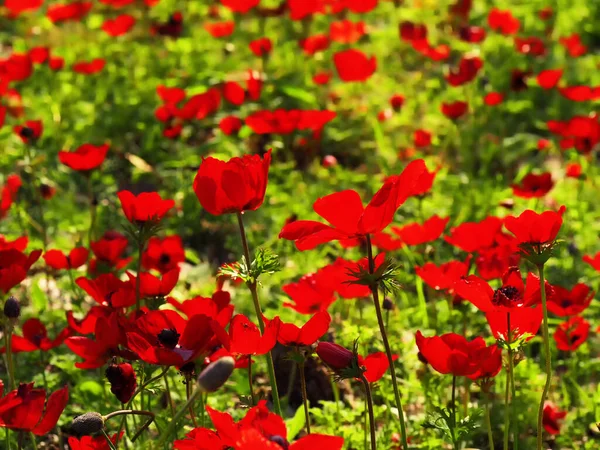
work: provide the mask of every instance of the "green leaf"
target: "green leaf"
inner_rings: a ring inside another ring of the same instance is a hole
[[[310,105],[316,105],[317,101],[314,95],[307,91],[293,86],[284,86],[280,88],[283,93],[291,97],[304,102]]]
[[[296,411],[293,417],[286,421],[286,425],[288,432],[288,440],[293,440],[297,435],[304,427],[306,423],[304,411],[304,407],[300,406]]]
[[[32,304],[36,312],[41,312],[45,310],[47,303],[47,298],[45,293],[43,292],[38,283],[33,283],[31,290],[31,296]]]
[[[101,397],[103,394],[103,390],[101,384],[96,381],[89,380],[83,382],[79,385],[79,389],[82,393],[90,395],[96,397]]]

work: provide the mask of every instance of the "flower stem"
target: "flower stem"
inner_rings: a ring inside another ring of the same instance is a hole
[[[508,365],[509,371],[509,378],[511,389],[511,420],[513,432],[513,450],[518,450],[518,425],[515,398],[516,400],[516,391],[514,381],[514,360],[513,351],[510,346],[512,342],[512,335],[510,319],[510,313],[507,313],[507,336],[509,347],[509,354]]]
[[[456,422],[457,424],[456,415],[456,377],[454,374],[452,381],[452,398],[451,402],[452,414],[452,426],[451,433],[453,442],[454,450],[458,450],[458,442],[456,438]]]
[[[190,402],[189,407],[189,411],[194,428],[198,427],[195,417],[194,404]],[[186,385],[186,401],[189,401],[191,394],[191,387],[190,380],[187,380]],[[175,413],[173,409],[172,408],[171,412],[174,417]]]
[[[154,420],[155,414],[149,411],[137,410],[127,409],[112,412],[105,416],[104,419],[105,422],[111,418],[121,415],[125,416],[128,415],[137,415],[149,417],[144,424],[136,433],[130,441],[135,442],[140,435],[147,429]]]
[[[301,383],[303,403],[304,407],[306,424],[307,434],[311,434],[310,425],[310,421],[309,408],[307,394],[305,374],[305,361],[303,357],[301,364],[300,362],[299,368]]]
[[[543,337],[546,368],[546,380],[540,402],[538,414],[537,433],[537,449],[542,450],[543,446],[543,411],[545,402],[550,388],[551,380],[551,359],[548,324],[548,317],[545,286],[544,269],[543,263],[538,268],[540,283],[540,291],[542,303],[543,315]]]
[[[12,340],[13,324],[9,322],[5,331],[5,345],[6,351],[7,369],[9,381],[9,390],[14,390],[16,386],[15,382],[14,367],[12,351]]]
[[[494,441],[493,437],[491,421],[490,416],[490,405],[491,401],[489,393],[487,396],[486,394],[485,405],[485,416],[486,426],[488,434],[489,448],[490,450],[494,450]]]
[[[369,424],[371,440],[371,450],[377,450],[376,437],[376,428],[374,417],[373,404],[371,392],[370,385],[368,381],[361,372],[361,380],[363,383],[365,389],[366,399],[368,409],[369,417]],[[403,448],[408,449],[408,446]]]
[[[171,393],[169,384],[167,374],[168,373],[164,372],[163,377],[165,384],[167,399],[167,401],[169,405],[171,413],[171,415],[174,415],[174,408]]]
[[[394,391],[396,406],[398,410],[402,443],[404,449],[408,449],[406,428],[400,394],[398,386],[392,354],[388,339],[382,314],[377,284],[370,287],[373,297],[378,323],[386,353],[392,378],[392,382]],[[368,256],[369,270],[370,274],[374,273],[375,267],[370,236],[367,233],[366,238]]]
[[[7,450],[11,450],[11,444],[10,433],[8,428],[5,428],[5,438],[6,446]]]
[[[505,403],[504,438],[504,450],[508,450],[509,440],[509,436],[511,421],[515,429],[514,417],[511,418],[511,402],[514,402],[514,397],[511,399],[509,395],[511,383],[513,367],[513,357],[511,345],[512,341],[511,330],[510,313],[507,313],[507,333],[508,355],[507,357],[508,363],[506,375]]]
[[[282,416],[282,414],[276,380],[273,360],[271,351],[267,355],[267,364],[272,393],[274,407],[277,414]],[[256,280],[251,280],[246,283],[251,293],[259,326],[262,334],[265,328],[261,309],[258,297]],[[244,256],[246,261],[247,269],[250,270],[251,264],[250,253],[245,230],[243,222],[242,213],[237,213],[237,216],[241,239],[244,252]]]
[[[196,387],[189,398],[186,402],[177,412],[173,418],[170,422],[167,428],[160,436],[158,441],[157,448],[162,448],[171,435],[175,430],[179,421],[185,414],[194,403],[199,396],[202,397],[202,391],[200,388]]]
[[[256,406],[256,402],[253,387],[252,363],[252,359],[251,354],[248,359],[248,375],[249,389],[252,406]]]
[[[112,442],[110,438],[104,428],[100,431],[102,431],[102,433],[105,438],[108,445],[111,450],[117,450],[115,446]]]

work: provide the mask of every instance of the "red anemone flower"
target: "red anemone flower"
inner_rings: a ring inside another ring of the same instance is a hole
[[[243,121],[239,118],[235,116],[229,115],[231,116],[227,116],[220,120],[219,127],[222,132],[227,135],[235,135],[239,132],[243,125]]]
[[[557,345],[557,348],[562,351],[575,351],[587,340],[591,324],[581,317],[576,316],[560,324],[557,328],[554,334],[554,339]]]
[[[585,262],[595,269],[595,270],[600,272],[600,251],[593,256],[587,255],[583,255],[582,260]]]
[[[26,121],[24,125],[18,125],[13,127],[13,131],[16,133],[25,144],[29,144],[38,140],[42,136],[43,130],[43,122],[40,120],[29,120],[31,121]]]
[[[449,103],[443,102],[441,105],[441,111],[444,115],[450,119],[454,120],[459,118],[468,112],[468,103],[461,101],[454,101],[456,102]]]
[[[385,352],[375,352],[363,358],[362,356],[358,355],[358,364],[366,369],[363,373],[364,376],[369,383],[374,383],[380,380],[389,368],[389,361]],[[392,361],[398,359],[398,355],[392,355]]]
[[[222,90],[222,94],[224,99],[230,103],[236,106],[240,106],[244,103],[245,95],[245,91],[241,85],[236,82],[232,81],[227,82],[223,83]]]
[[[558,212],[552,211],[546,211],[540,214],[531,210],[527,210],[517,217],[511,215],[505,219],[505,226],[509,231],[515,235],[518,244],[546,245],[551,243],[555,240],[562,225],[562,216],[565,210],[562,206]]]
[[[92,251],[97,259],[97,261],[118,269],[125,267],[132,258],[121,259],[121,257],[128,245],[128,239],[121,233],[114,231],[106,231],[100,239],[96,241],[92,241],[90,245]]]
[[[69,270],[78,268],[87,262],[89,253],[88,249],[81,247],[76,247],[66,255],[61,250],[49,250],[42,256],[48,266],[56,270]]]
[[[543,173],[539,175],[531,173],[525,176],[521,181],[520,184],[514,184],[511,186],[513,190],[513,194],[518,197],[525,198],[538,198],[544,196],[555,186],[550,173]]]
[[[507,35],[516,34],[520,27],[520,23],[518,19],[514,17],[509,10],[501,10],[497,8],[493,8],[490,12],[488,16],[488,24],[492,30],[499,31],[503,34]]]
[[[128,190],[119,191],[118,195],[124,214],[131,223],[144,223],[148,221],[156,222],[161,220],[164,216],[176,203],[172,200],[163,200],[157,192],[145,192],[136,196]]]
[[[240,213],[244,211],[258,209],[263,203],[267,185],[269,168],[271,160],[271,151],[269,150],[262,159],[256,155],[246,155],[241,158],[235,157],[226,162],[210,157],[203,159],[194,181],[193,188],[200,203],[210,214],[217,215],[229,213]]]
[[[491,106],[495,106],[502,103],[504,99],[504,95],[498,92],[490,92],[484,97],[484,101],[486,105]]]
[[[398,207],[402,205],[408,197],[414,194],[427,170],[423,160],[417,160],[410,163],[399,176],[389,177],[368,205],[364,208],[359,194],[353,190],[347,190],[332,194],[319,199],[312,205],[315,212],[329,222],[332,226],[326,225],[320,222],[303,220],[293,222],[285,226],[279,234],[280,238],[295,241],[298,250],[308,250],[327,242],[359,238],[379,232],[388,226],[392,220]]]
[[[106,377],[111,385],[111,391],[117,398],[120,402],[125,404],[129,402],[133,395],[137,387],[137,380],[135,372],[131,364],[127,363],[123,363],[117,364],[113,363],[107,367],[105,373]]]
[[[107,442],[106,438],[102,435],[96,437],[88,436],[84,436],[79,439],[73,436],[70,436],[67,441],[71,450],[109,450],[111,448]],[[124,431],[122,431],[119,436],[118,440],[116,433],[109,438],[113,445],[123,437]]]
[[[364,22],[360,21],[356,23],[348,20],[343,20],[330,23],[329,36],[332,41],[347,44],[352,44],[357,42],[365,33],[365,26]]]
[[[468,260],[464,262],[460,261],[451,261],[437,266],[433,263],[429,262],[422,266],[415,268],[417,276],[419,276],[427,285],[436,290],[444,290],[450,292],[454,292],[454,284],[463,277],[467,275],[469,268],[469,262]]]
[[[61,345],[71,332],[69,328],[65,328],[57,335],[55,339],[49,339],[47,335],[47,330],[45,326],[39,319],[31,318],[24,322],[22,326],[23,336],[13,334],[11,341],[12,351],[16,353],[21,352],[30,352],[38,350],[47,351]],[[5,348],[2,348],[2,353],[5,352]]]
[[[457,68],[451,69],[445,78],[451,86],[458,86],[463,85],[473,80],[477,75],[479,71],[483,66],[483,61],[479,58],[475,56],[470,57],[466,56],[461,59]]]
[[[583,55],[587,53],[587,47],[581,43],[581,39],[579,34],[573,33],[572,35],[564,37],[559,38],[559,43],[565,47],[571,57],[578,57]]]
[[[494,377],[499,373],[502,368],[502,350],[498,345],[494,344],[487,347],[485,345],[471,351],[470,355],[477,366],[477,371],[467,377],[473,380],[486,380]]]
[[[56,424],[67,404],[69,395],[67,386],[52,393],[46,401],[46,389],[34,389],[34,383],[25,384],[21,383],[17,389],[8,393],[0,399],[0,427],[22,432],[32,432],[36,435],[41,436],[47,434]],[[3,392],[3,385],[0,383],[0,396]]]
[[[172,14],[167,22],[163,23],[153,23],[150,28],[150,33],[153,35],[169,36],[170,37],[176,38],[180,36],[183,30],[183,16],[181,12],[177,11]]]
[[[543,412],[543,425],[546,432],[551,435],[556,435],[560,434],[560,428],[562,420],[566,417],[567,413],[566,411],[561,411],[557,406],[550,402],[545,402]]]
[[[6,0],[4,5],[10,12],[12,17],[16,17],[25,12],[39,9],[43,4],[45,0]]]
[[[234,12],[244,14],[248,13],[251,9],[256,7],[260,2],[260,0],[220,0],[221,4],[227,8]]]
[[[179,267],[179,264],[185,261],[185,253],[181,237],[176,235],[161,238],[155,237],[150,238],[146,249],[142,256],[142,264],[145,269],[149,270],[153,269],[158,270],[162,275]]]
[[[394,226],[390,229],[398,236],[403,243],[410,246],[418,245],[433,241],[439,238],[443,232],[449,220],[450,217],[442,218],[437,215],[435,215],[425,221],[422,225],[417,223],[413,223],[399,227]]]
[[[59,151],[59,158],[60,162],[74,170],[79,171],[90,171],[100,166],[104,161],[109,148],[108,144],[97,146],[90,144],[83,144],[73,152],[63,151]]]
[[[536,78],[538,85],[544,89],[551,89],[557,86],[558,83],[561,78],[563,73],[563,69],[557,69],[553,70],[549,69],[548,70],[544,70],[539,73]]]
[[[259,57],[263,57],[270,54],[272,50],[273,45],[271,40],[267,37],[263,37],[252,41],[248,44],[250,49],[255,55]]]
[[[334,54],[333,58],[336,69],[341,80],[345,82],[363,82],[370,78],[377,68],[377,62],[375,56],[368,58],[365,54],[358,50],[352,49],[348,49]]]
[[[208,32],[215,38],[221,38],[230,36],[233,32],[236,24],[232,21],[226,21],[222,22],[204,23],[204,29]]]
[[[302,314],[314,314],[320,311],[326,311],[335,300],[335,292],[328,276],[325,272],[319,272],[303,276],[296,282],[287,284],[282,286],[282,290],[291,298],[292,303],[288,302],[283,304],[284,307],[291,308]]]
[[[140,277],[140,294],[142,298],[161,297],[166,297],[173,289],[177,283],[179,278],[179,268],[175,268],[164,273],[161,279],[147,272],[141,272],[135,276],[128,272],[127,275],[130,279],[131,285],[135,285],[136,281],[136,277]]]
[[[320,311],[307,321],[303,326],[299,327],[291,323],[280,322],[277,340],[280,344],[287,346],[294,347],[310,346],[323,336],[328,331],[331,320],[331,316],[325,311]]]
[[[309,55],[313,55],[318,52],[326,50],[328,48],[330,43],[329,36],[325,34],[317,34],[308,37],[299,41],[299,45],[303,50],[305,54]]]
[[[278,317],[268,322],[262,334],[257,326],[243,314],[237,314],[231,320],[227,333],[222,326],[215,321],[211,323],[212,328],[217,338],[229,353],[241,355],[263,355],[272,350],[276,343],[280,325],[280,321]]]
[[[132,29],[136,22],[136,20],[132,15],[124,14],[119,16],[114,19],[106,19],[102,26],[102,30],[110,36],[112,37],[116,37],[124,35]]]
[[[582,283],[577,283],[571,290],[555,285],[553,287],[554,293],[547,303],[548,311],[560,317],[567,317],[579,314],[585,310],[590,304],[594,297],[595,293],[590,287]]]
[[[491,310],[486,313],[486,319],[495,338],[504,340],[513,342],[518,339],[527,335],[527,340],[532,339],[537,333],[541,325],[543,318],[543,312],[540,304],[534,307],[515,308],[508,314],[504,311],[499,309]],[[510,325],[509,322],[509,315],[510,317]]]
[[[490,216],[479,222],[465,222],[455,227],[451,228],[449,235],[444,238],[446,242],[466,252],[474,252],[482,249],[491,247],[494,243],[498,234],[500,233],[503,222],[501,218]]]
[[[431,145],[432,135],[428,130],[419,129],[414,131],[413,138],[413,142],[416,148],[420,148],[427,147]]]
[[[0,251],[0,291],[6,293],[11,289],[22,282],[27,277],[27,273],[32,265],[38,260],[42,252],[41,250],[36,250],[27,255],[13,248]]]
[[[428,31],[426,25],[422,24],[416,24],[412,22],[408,21],[404,21],[400,23],[399,28],[400,38],[404,41],[408,42],[424,40],[427,38]]]
[[[99,305],[107,305],[113,308],[126,308],[135,304],[135,291],[134,287],[130,281],[122,281],[111,273],[103,274],[94,279],[88,279],[82,276],[76,280],[77,285],[95,300]]]
[[[78,21],[88,14],[88,13],[92,7],[92,2],[76,1],[66,4],[54,4],[48,7],[46,15],[53,23],[57,23],[69,21]]]
[[[90,75],[95,74],[103,70],[106,63],[105,59],[101,58],[97,58],[87,62],[88,61],[83,61],[73,64],[72,68],[74,72],[79,73],[85,75]]]
[[[187,316],[188,318],[198,314],[202,314],[214,318],[225,327],[229,321],[230,317],[230,312],[234,307],[230,305],[231,299],[231,295],[226,291],[218,290],[209,297],[203,297],[199,296],[191,299],[180,302],[170,297],[167,298],[167,303],[171,304],[174,308]]]
[[[416,332],[416,342],[421,354],[432,368],[442,374],[451,374],[454,376],[465,376],[474,375],[479,369],[477,360],[472,357],[474,353],[485,346],[485,342],[482,337],[478,337],[471,341],[460,335],[452,333],[436,336],[429,338],[424,337],[420,331]]]
[[[8,240],[4,235],[0,235],[0,251],[3,250],[14,249],[18,251],[23,252],[27,246],[29,241],[27,236],[23,236],[16,239],[12,241]]]

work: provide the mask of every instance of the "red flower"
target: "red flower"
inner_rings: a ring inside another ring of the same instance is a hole
[[[366,286],[352,283],[355,279],[351,272],[360,268],[364,269],[368,269],[368,258],[361,258],[358,262],[351,261],[338,257],[335,262],[320,269],[317,273],[318,276],[322,276],[328,282],[330,287],[343,299],[352,299],[366,297],[370,296],[370,289]],[[385,259],[385,254],[381,253],[375,257],[375,267],[376,269],[382,265]]]
[[[250,49],[256,56],[261,57],[265,56],[270,54],[272,50],[272,42],[268,37],[264,37],[252,41],[248,44]]]
[[[280,238],[295,241],[296,247],[300,250],[312,249],[321,244],[336,240],[343,240],[361,237],[381,231],[390,224],[397,209],[409,196],[413,195],[415,187],[419,185],[420,179],[427,171],[423,160],[417,160],[410,163],[399,176],[389,177],[368,205],[364,207],[358,193],[352,190],[343,191],[326,196],[317,200],[313,206],[314,211],[329,222],[332,226],[326,225],[320,222],[301,220],[293,222],[285,226],[279,234]]]
[[[210,157],[203,159],[195,178],[193,188],[201,204],[210,214],[217,215],[232,213],[240,213],[245,211],[258,209],[263,203],[268,179],[268,172],[271,160],[271,151],[269,150],[262,159],[257,155],[246,155],[240,158],[235,157],[226,162]]]
[[[375,56],[368,58],[365,54],[358,50],[352,49],[338,52],[334,54],[333,58],[336,69],[341,80],[345,82],[363,82],[370,78],[377,68],[377,62]]]
[[[137,387],[137,381],[135,372],[131,364],[127,363],[114,364],[114,363],[107,367],[105,374],[111,386],[111,391],[117,398],[120,402],[125,404],[129,402],[133,395]]]
[[[140,294],[142,298],[148,298],[157,297],[155,298],[166,297],[171,292],[177,283],[179,278],[179,269],[175,268],[163,274],[161,279],[147,272],[142,272],[136,276],[140,278]],[[131,285],[135,285],[136,281],[136,277],[127,271],[127,275],[130,279]]]
[[[550,173],[543,173],[539,175],[531,173],[525,176],[521,181],[520,184],[515,184],[511,185],[515,196],[523,198],[538,198],[544,196],[555,186]]]
[[[75,437],[71,436],[68,439],[68,443],[71,450],[110,450],[110,447],[106,440],[104,436],[101,435],[96,437],[88,436],[84,436],[79,439]],[[110,439],[114,445],[117,441],[117,434],[115,433]],[[119,440],[123,437],[124,431],[122,431],[119,436]]]
[[[46,328],[40,320],[35,318],[30,318],[22,324],[23,336],[13,334],[11,339],[12,351],[16,353],[21,352],[30,352],[38,350],[43,351],[47,351],[61,345],[64,341],[71,333],[70,328],[65,328],[58,334],[56,338],[52,340],[48,338]],[[6,352],[3,346],[1,353]]]
[[[319,132],[327,123],[336,117],[336,113],[326,110],[321,111],[313,110],[287,110],[279,109],[274,111],[257,111],[246,118],[246,123],[256,134],[289,134],[295,131],[311,130],[315,133]]]
[[[177,310],[185,314],[188,318],[198,314],[202,314],[214,318],[224,327],[229,323],[233,307],[230,303],[231,299],[229,292],[219,290],[213,293],[212,297],[198,297],[180,302],[170,297],[167,298],[167,302]]]
[[[4,235],[0,235],[0,251],[3,250],[14,249],[20,252],[24,251],[28,244],[28,237],[26,236],[19,237],[12,241],[8,240]]]
[[[208,32],[215,38],[221,38],[230,36],[233,32],[236,24],[232,21],[223,21],[225,22],[204,23],[204,29]]]
[[[244,14],[248,13],[251,9],[256,7],[259,4],[260,0],[220,0],[221,4],[234,12]]]
[[[325,34],[317,34],[306,38],[299,41],[300,46],[303,50],[305,54],[309,55],[313,55],[318,52],[327,49],[329,46],[329,36]]]
[[[132,16],[127,14],[124,14],[119,16],[112,20],[109,19],[104,22],[102,26],[102,30],[110,36],[115,37],[123,35],[130,31],[136,23],[136,19]]]
[[[404,41],[409,42],[426,40],[428,31],[426,25],[422,24],[416,24],[412,22],[408,21],[402,21],[399,26],[400,38]]]
[[[354,13],[360,14],[369,12],[376,8],[379,0],[344,0],[345,7]]]
[[[10,11],[12,17],[16,17],[25,12],[39,9],[43,4],[45,0],[5,0],[4,6]]]
[[[61,57],[55,56],[49,58],[48,65],[49,66],[51,70],[56,71],[61,70],[64,66],[64,59]]]
[[[105,59],[101,58],[97,58],[87,62],[84,61],[73,64],[72,68],[74,72],[86,75],[91,75],[102,71],[105,66]]]
[[[92,7],[92,2],[76,1],[66,4],[54,4],[48,7],[46,15],[53,23],[57,23],[69,21],[78,21],[88,14],[88,13]]]
[[[87,262],[89,253],[88,249],[81,247],[76,247],[66,255],[61,250],[47,250],[43,257],[48,266],[56,270],[69,270],[78,268]]]
[[[581,43],[580,35],[574,32],[571,36],[563,37],[559,38],[559,43],[565,47],[571,57],[576,57],[581,56],[587,53],[587,47]]]
[[[186,98],[186,93],[184,89],[176,87],[167,87],[163,85],[157,86],[156,91],[161,100],[166,104],[170,104],[174,105],[182,101]]]
[[[239,106],[243,104],[245,97],[245,91],[238,83],[230,81],[224,83],[222,88],[223,98],[233,105]]]
[[[366,369],[363,373],[364,376],[369,383],[375,383],[381,379],[389,368],[389,363],[387,356],[384,352],[376,352],[363,358],[360,354],[358,357],[358,364]],[[398,357],[398,355],[392,355],[392,359],[395,361]]]
[[[588,86],[582,85],[576,86],[570,86],[562,88],[559,88],[559,93],[564,97],[571,101],[577,102],[581,102],[593,100],[600,98],[599,89]]]
[[[442,218],[437,215],[435,215],[425,221],[422,225],[417,223],[413,223],[399,227],[394,226],[390,228],[398,236],[403,243],[410,246],[418,245],[433,241],[439,238],[443,232],[449,220],[450,217]]]
[[[456,101],[451,103],[446,103],[444,101],[441,105],[441,112],[447,117],[454,120],[459,118],[468,112],[468,103],[461,101]]]
[[[415,268],[417,276],[419,276],[427,285],[436,290],[441,290],[454,291],[453,287],[456,282],[467,275],[469,267],[468,259],[466,262],[458,261],[451,261],[437,266],[433,263],[429,262],[422,266]]]
[[[508,35],[515,34],[519,31],[520,25],[519,20],[515,18],[509,10],[501,10],[497,8],[493,8],[490,12],[488,16],[488,24],[492,30],[499,31],[503,34]]]
[[[484,98],[484,102],[489,106],[495,106],[503,102],[504,97],[503,94],[496,92],[492,92],[487,94]]]
[[[337,344],[329,342],[319,342],[316,349],[317,354],[325,364],[326,364],[332,369],[336,371],[350,367],[354,358],[355,358],[353,352]]]
[[[178,268],[180,263],[185,262],[185,253],[181,237],[176,235],[163,238],[155,237],[150,238],[146,250],[142,256],[142,264],[145,269],[149,270],[153,269],[157,270],[162,274]]]
[[[15,249],[0,250],[0,291],[6,293],[15,286],[21,283],[27,277],[27,273],[32,265],[38,260],[42,252],[41,250],[36,250],[27,255]]]
[[[13,127],[13,131],[18,135],[25,144],[28,144],[36,141],[42,136],[43,130],[43,124],[41,120],[37,120],[33,121],[26,121],[24,125],[18,125]]]
[[[120,258],[127,247],[128,241],[124,235],[115,231],[106,231],[100,240],[92,241],[90,245],[91,249],[98,261],[103,263],[111,267],[118,269],[125,267],[132,258],[122,259]]]
[[[323,336],[328,331],[331,320],[330,315],[325,311],[320,311],[307,321],[303,326],[299,327],[291,323],[280,322],[277,340],[280,344],[292,347],[310,346]]]
[[[108,143],[97,147],[91,144],[83,144],[73,152],[63,151],[59,151],[59,158],[60,162],[73,169],[79,171],[87,171],[92,170],[100,166],[103,162],[109,149]]]
[[[450,55],[450,46],[443,44],[441,44],[435,47],[432,47],[427,40],[413,40],[411,43],[412,47],[418,52],[424,56],[434,61],[442,61],[448,59]]]
[[[404,96],[398,94],[394,94],[391,98],[390,96],[389,102],[391,106],[394,111],[398,111],[401,109],[403,105],[405,100]]]
[[[31,58],[28,54],[12,53],[7,59],[0,59],[0,74],[2,75],[3,81],[7,85],[12,82],[24,81],[32,75],[33,71],[33,66]],[[0,85],[0,89],[4,86]]]
[[[21,178],[17,175],[9,175],[6,179],[6,183],[0,191],[0,219],[4,218],[7,214],[9,210],[13,203],[16,199],[17,194],[22,184]]]
[[[164,216],[175,204],[173,200],[163,200],[157,192],[142,193],[136,196],[128,190],[122,190],[118,194],[124,214],[131,223],[144,223],[148,221],[157,222],[161,220]]]
[[[593,256],[585,255],[582,258],[583,261],[587,263],[595,269],[595,270],[600,272],[600,251]]]
[[[212,322],[212,328],[219,341],[222,343],[226,350],[233,354],[244,355],[262,355],[267,353],[272,350],[276,343],[280,325],[280,321],[278,317],[268,322],[262,334],[256,325],[243,314],[237,314],[231,320],[228,333],[216,322]]]
[[[414,132],[413,138],[413,142],[416,148],[420,148],[427,147],[431,145],[432,135],[429,131],[420,129],[419,129]]]
[[[159,34],[158,35],[173,37],[176,38],[180,36],[183,30],[183,15],[178,11],[171,15],[168,21],[164,23],[153,23],[150,28],[150,33],[153,35]]]
[[[470,353],[471,358],[473,359],[477,367],[476,372],[467,377],[473,380],[486,380],[495,377],[500,371],[502,367],[502,349],[495,344],[486,347],[484,343],[480,348],[473,349]]]
[[[460,39],[466,42],[473,43],[479,43],[483,41],[486,36],[486,32],[484,28],[476,26],[464,26],[459,29],[459,35]]]
[[[113,273],[101,275],[94,279],[88,279],[82,276],[76,280],[76,284],[95,300],[99,305],[107,305],[113,308],[126,308],[135,304],[135,290],[131,282],[119,280]]]
[[[582,178],[583,174],[582,166],[578,163],[570,163],[566,165],[565,176],[569,178],[573,178],[577,179]]]
[[[290,18],[293,20],[301,20],[308,16],[324,12],[325,4],[324,0],[287,0],[287,5],[290,11]]]
[[[511,343],[523,336],[528,335],[527,340],[532,339],[537,333],[541,325],[543,318],[543,313],[541,305],[534,306],[536,307],[514,308],[510,313],[510,331]],[[493,335],[497,339],[508,340],[508,316],[506,312],[498,309],[499,310],[491,310],[486,313],[487,320]]]
[[[444,238],[448,243],[466,252],[474,252],[482,249],[491,247],[494,243],[502,227],[503,221],[497,217],[490,216],[479,222],[465,222],[456,227],[451,228],[450,235]]]
[[[24,432],[32,432],[36,435],[41,436],[46,434],[55,426],[63,411],[68,401],[68,390],[67,386],[52,393],[48,398],[46,403],[46,391],[43,389],[34,389],[34,383],[25,384],[21,383],[17,389],[8,393],[0,399],[0,426],[17,431]],[[0,389],[1,394],[4,389]]]
[[[225,116],[219,123],[219,127],[222,132],[227,135],[233,135],[237,134],[243,125],[243,121],[235,116]]]
[[[571,290],[555,285],[553,286],[554,292],[552,297],[548,299],[547,308],[548,306],[548,311],[560,317],[567,317],[579,314],[585,310],[590,304],[594,297],[595,292],[586,285],[582,283],[577,283]]]
[[[467,341],[465,337],[452,333],[445,334],[441,336],[434,336],[430,338],[425,338],[419,330],[416,334],[416,342],[420,352],[427,362],[434,369],[442,374],[451,374],[454,376],[465,376],[474,375],[479,370],[478,361],[471,356],[480,349],[485,346],[485,342],[482,337],[478,337],[471,341]]]
[[[258,71],[248,70],[247,75],[246,82],[247,92],[251,100],[258,101],[260,98],[262,90],[264,76],[259,73]]]
[[[475,56],[471,57],[465,57],[467,56],[461,58],[457,69],[451,69],[445,78],[451,86],[458,86],[463,85],[473,80],[477,75],[479,71],[483,66],[483,61],[479,58]]]
[[[352,44],[357,42],[366,32],[364,22],[360,21],[356,23],[348,20],[343,20],[330,23],[329,36],[332,41],[347,44]]]
[[[50,55],[50,51],[49,47],[33,47],[28,53],[30,59],[33,64],[42,64],[48,60]]]
[[[550,402],[545,402],[543,412],[543,425],[546,432],[551,435],[556,435],[560,434],[560,428],[562,420],[566,417],[567,413],[566,411],[560,411],[557,406]]]
[[[515,46],[518,52],[523,54],[537,56],[544,56],[546,53],[546,49],[543,40],[537,37],[515,37]]]
[[[541,215],[531,210],[527,210],[517,217],[511,215],[505,219],[505,225],[508,230],[515,235],[519,244],[532,244],[537,245],[544,244],[548,244],[554,241],[562,225],[562,215],[564,211],[564,206],[558,212],[550,211],[545,211]]]
[[[563,73],[563,69],[548,69],[542,71],[538,74],[536,78],[538,85],[544,89],[551,89],[557,86],[558,83],[561,78]]]
[[[320,311],[326,311],[331,304],[335,301],[334,290],[330,283],[331,281],[325,272],[319,272],[303,276],[297,282],[284,285],[282,289],[291,299],[293,303],[284,303],[283,306],[293,309],[302,314],[314,314]]]
[[[560,324],[557,328],[553,336],[559,350],[564,351],[576,351],[587,339],[589,334],[590,324],[586,320],[579,316],[575,316]]]
[[[515,92],[519,92],[528,89],[527,78],[531,76],[532,72],[528,71],[524,71],[519,69],[515,69],[511,71],[510,85],[510,89]]]

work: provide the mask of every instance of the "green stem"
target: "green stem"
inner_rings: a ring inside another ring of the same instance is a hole
[[[205,403],[207,403],[208,398],[208,394],[206,394],[207,397],[205,402],[204,394],[199,396],[200,408],[201,408],[200,425],[201,427],[205,427],[205,416],[206,412]]]
[[[512,341],[512,334],[510,318],[510,313],[507,313],[507,336],[509,347],[509,352],[508,365],[509,371],[509,379],[511,387],[511,420],[513,432],[513,450],[518,450],[518,426],[516,406],[516,392],[514,380],[514,358],[512,349],[511,345]]]
[[[369,424],[371,440],[371,450],[377,450],[376,437],[376,426],[374,418],[373,403],[371,391],[369,382],[362,373],[360,377],[365,389],[366,399],[369,416]],[[409,447],[403,447],[407,449]]]
[[[276,381],[274,364],[271,351],[267,355],[267,365],[269,374],[269,378],[272,391],[273,403],[277,414],[282,416],[280,401]],[[263,334],[265,326],[262,313],[258,297],[256,280],[251,280],[246,283],[251,293],[257,318],[261,332]],[[250,253],[243,222],[242,213],[237,213],[237,216],[240,233],[247,269],[250,270],[251,264]]]
[[[304,358],[303,358],[299,368],[301,383],[302,395],[305,415],[307,434],[311,434],[310,425],[309,405],[308,402],[306,385],[305,372],[305,362]]]
[[[194,403],[190,403],[189,406],[189,411],[194,428],[197,428],[197,423],[195,417]],[[186,385],[186,401],[189,401],[191,394],[191,385],[190,380],[187,380]],[[175,413],[174,410],[172,409],[171,413],[174,417]]]
[[[453,376],[452,381],[452,398],[451,402],[452,414],[452,427],[451,432],[453,443],[454,450],[458,450],[458,443],[456,437],[456,422],[457,424],[456,415],[456,376]]]
[[[489,447],[490,450],[494,450],[494,444],[490,414],[490,406],[491,400],[489,395],[486,395],[485,406],[485,418],[488,435]]]
[[[250,396],[252,404],[252,406],[256,406],[256,401],[254,392],[253,387],[252,365],[252,359],[251,355],[249,355],[248,362],[248,379]]]
[[[167,397],[167,401],[169,405],[171,413],[171,415],[174,415],[174,408],[171,393],[169,384],[167,374],[165,371],[163,374]]]
[[[5,428],[5,438],[6,446],[7,450],[11,450],[11,444],[10,433],[8,428]]]
[[[507,370],[506,377],[505,400],[505,407],[504,428],[504,432],[503,449],[508,450],[509,439],[510,421],[509,393],[510,391],[510,375],[509,370]],[[509,359],[511,356],[509,353]]]
[[[541,398],[538,412],[537,435],[537,450],[543,450],[543,411],[545,402],[550,388],[552,371],[551,364],[551,359],[548,324],[548,317],[545,286],[544,269],[543,263],[538,268],[540,283],[540,291],[542,303],[543,315],[543,335],[544,349],[546,361],[546,380]]]
[[[200,388],[196,387],[189,398],[186,402],[177,412],[174,417],[170,422],[167,428],[160,436],[158,443],[157,448],[162,448],[175,430],[179,421],[185,414],[194,403],[198,397],[202,397],[202,391]]]
[[[14,390],[16,386],[15,382],[14,369],[13,357],[12,352],[12,339],[13,325],[9,322],[7,325],[5,336],[5,343],[6,353],[7,367],[9,382],[9,389],[10,391]]]
[[[374,285],[370,287],[372,293],[379,327],[386,353],[392,378],[392,382],[394,391],[396,406],[398,410],[402,443],[404,449],[408,449],[408,446],[405,422],[401,399],[396,376],[393,358],[386,331],[379,300],[378,285]],[[367,233],[366,238],[369,267],[369,271],[371,274],[375,271],[374,261],[370,236]]]
[[[105,422],[114,417],[121,415],[125,416],[130,415],[136,415],[148,417],[147,421],[143,425],[136,433],[130,441],[135,442],[140,435],[147,429],[154,420],[155,414],[149,411],[138,410],[126,409],[112,412],[105,416],[104,419]]]
[[[104,428],[101,430],[103,435],[105,438],[108,445],[111,450],[118,450],[112,442],[109,436],[105,430]]]
[[[33,432],[29,432],[29,436],[33,446],[33,447],[31,448],[36,449],[38,448],[36,438]]]

